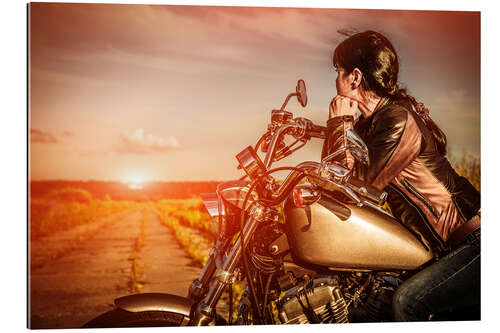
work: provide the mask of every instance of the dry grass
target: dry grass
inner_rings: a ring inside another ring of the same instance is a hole
[[[187,200],[163,200],[156,202],[153,206],[161,221],[171,229],[176,239],[187,253],[194,263],[203,266],[208,259],[208,252],[214,241],[211,233],[207,229],[204,218],[203,212],[199,211],[196,201],[189,199]]]
[[[157,206],[167,212],[169,216],[177,218],[181,225],[194,229],[201,233],[203,237],[215,242],[217,235],[215,235],[212,229],[211,218],[209,214],[206,211],[200,198],[190,198],[192,199],[178,200],[161,200],[156,202]]]
[[[71,187],[51,191],[42,198],[31,199],[29,203],[30,207],[29,211],[30,233],[31,239],[35,239],[52,234],[56,232],[69,229],[121,211],[137,208],[138,204],[134,202],[128,201],[97,200],[93,199],[90,193],[82,189],[72,188]]]
[[[451,153],[448,154],[448,158],[455,170],[459,175],[463,176],[468,179],[475,188],[479,191],[481,190],[481,162],[480,157],[470,154],[464,150],[461,157],[458,157]]]

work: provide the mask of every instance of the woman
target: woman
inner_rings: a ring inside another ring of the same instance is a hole
[[[328,136],[323,147],[322,158],[346,145],[345,132],[351,128],[360,135],[368,146],[370,163],[366,166],[355,162],[348,152],[341,156],[341,162],[352,170],[354,175],[389,193],[388,202],[394,216],[412,231],[425,245],[433,250],[438,260],[422,270],[403,283],[394,296],[393,304],[395,319],[399,321],[413,321],[428,320],[432,315],[468,307],[479,309],[480,299],[480,194],[466,179],[457,175],[446,158],[446,137],[429,116],[427,109],[397,85],[399,68],[398,57],[389,39],[372,30],[350,36],[334,50],[333,62],[338,75],[336,80],[337,96],[332,100],[327,124]],[[362,116],[356,117],[358,108]]]

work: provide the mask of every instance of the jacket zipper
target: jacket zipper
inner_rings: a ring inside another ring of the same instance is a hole
[[[396,192],[400,194],[405,201],[411,206],[416,209],[416,210],[422,219],[424,223],[423,223],[434,238],[438,243],[439,247],[438,251],[442,252],[446,250],[446,245],[445,247],[444,243],[440,237],[429,223],[427,219],[420,209],[420,207],[416,206],[403,192],[394,185],[393,184],[389,184],[389,186],[393,188]]]
[[[438,219],[439,221],[440,216],[439,212],[431,202],[410,183],[407,179],[403,177],[402,179],[402,183],[405,188],[410,192],[414,194],[428,209],[437,221]]]

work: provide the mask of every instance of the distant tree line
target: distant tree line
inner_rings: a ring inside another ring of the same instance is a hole
[[[199,196],[200,193],[208,193],[215,192],[217,186],[220,182],[211,181],[199,182],[149,182],[142,184],[142,189],[131,189],[126,183],[110,181],[78,181],[53,180],[49,181],[31,181],[29,184],[31,198],[43,197],[53,190],[69,187],[82,189],[89,192],[93,198],[103,200],[107,199],[116,200],[153,201],[164,199],[185,199]]]

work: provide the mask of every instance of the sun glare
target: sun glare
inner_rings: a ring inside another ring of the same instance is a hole
[[[146,181],[146,179],[142,176],[135,175],[130,177],[125,181],[130,189],[136,190],[140,190],[143,189],[143,186]]]

